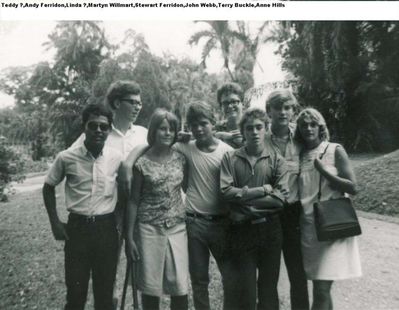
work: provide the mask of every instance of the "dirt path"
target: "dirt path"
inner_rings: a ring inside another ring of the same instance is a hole
[[[361,213],[360,219],[363,231],[363,233],[359,238],[360,251],[362,263],[363,277],[357,279],[341,281],[334,283],[333,290],[334,309],[367,310],[394,310],[399,309],[399,291],[397,281],[399,278],[399,224],[373,219],[373,215]],[[288,279],[283,268],[280,280],[279,287],[280,296],[283,303],[283,309],[289,309]],[[398,222],[397,220],[384,217],[384,219],[393,222]],[[311,291],[311,285],[309,281],[309,287]]]
[[[41,186],[43,181],[41,176],[28,181],[19,194],[12,197],[10,203],[0,204],[0,309],[60,309],[64,301],[65,289],[63,279],[63,244],[53,240],[42,202],[40,190],[30,191]],[[399,291],[397,281],[399,277],[399,219],[395,218],[359,212],[363,231],[359,241],[363,271],[363,278],[336,282],[333,287],[334,310],[394,310],[399,309]],[[212,263],[211,271],[213,280],[210,287],[213,309],[217,310],[221,309],[221,291],[220,278]],[[285,267],[282,265],[279,286],[279,291],[282,310],[289,310],[289,287]],[[124,259],[118,273],[117,291],[121,293],[124,274]],[[87,309],[92,309],[92,298],[89,297]],[[63,198],[60,197],[59,202],[61,206]],[[60,214],[65,219],[65,211]]]

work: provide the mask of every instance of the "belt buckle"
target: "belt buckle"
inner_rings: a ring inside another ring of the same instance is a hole
[[[94,223],[96,221],[96,217],[94,216],[87,216],[86,218],[86,222],[89,223]]]
[[[265,217],[257,219],[251,221],[251,224],[257,224],[267,222],[267,218]]]

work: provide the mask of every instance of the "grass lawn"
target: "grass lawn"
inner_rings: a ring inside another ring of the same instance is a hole
[[[379,214],[388,215],[399,217],[399,208],[398,204],[399,198],[399,178],[398,174],[399,170],[399,149],[397,151],[370,159],[364,161],[364,157],[359,161],[359,157],[354,159],[355,172],[359,186],[358,187],[359,191],[354,199],[357,209],[364,211],[371,212]]]
[[[0,217],[2,221],[0,231],[0,251],[1,255],[0,272],[0,309],[36,309],[40,310],[49,309],[62,309],[65,301],[66,289],[64,283],[64,259],[63,242],[56,242],[52,235],[47,215],[43,204],[40,190],[23,193],[10,197],[10,202],[0,204]],[[222,309],[222,302],[220,277],[215,263],[211,261],[210,276],[211,274],[210,296],[213,309]],[[119,300],[122,293],[126,262],[124,255],[122,255],[122,260],[118,270],[117,281],[117,289]],[[59,205],[60,217],[65,221],[67,216],[63,201],[63,195],[60,191],[57,198]],[[130,287],[127,296],[127,301],[125,309],[131,309],[132,300]],[[93,309],[93,303],[92,292],[89,290],[88,305],[85,309]],[[162,309],[167,309],[170,301],[164,297]],[[191,296],[190,292],[190,309],[193,309]]]

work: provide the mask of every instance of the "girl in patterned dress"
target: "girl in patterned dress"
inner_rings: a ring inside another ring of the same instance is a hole
[[[307,108],[298,115],[295,136],[296,140],[304,146],[300,161],[299,192],[303,208],[300,221],[301,235],[301,240],[304,268],[308,279],[313,281],[313,299],[312,310],[333,310],[331,288],[333,281],[346,279],[361,276],[361,267],[357,241],[356,237],[345,238],[332,241],[318,241],[314,221],[313,204],[318,201],[319,183],[321,181],[321,201],[342,197],[346,194],[356,194],[356,180],[347,154],[341,145],[329,142],[329,133],[323,116],[315,109]]]
[[[185,182],[185,159],[183,155],[175,151],[171,147],[176,141],[178,127],[178,121],[175,115],[165,110],[159,109],[154,112],[150,121],[147,140],[150,147],[146,153],[138,159],[133,168],[133,177],[131,193],[128,204],[128,228],[127,245],[129,258],[138,262],[138,287],[142,294],[142,301],[143,309],[159,309],[160,297],[164,294],[171,295],[171,309],[188,309],[188,260],[187,237],[185,222],[185,210],[181,192]]]

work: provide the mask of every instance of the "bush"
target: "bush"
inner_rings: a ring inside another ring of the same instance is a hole
[[[19,153],[15,152],[7,143],[7,139],[0,136],[0,202],[8,201],[8,197],[11,192],[12,194],[12,188],[11,181],[21,181],[24,179],[24,175],[22,173],[24,163]]]

